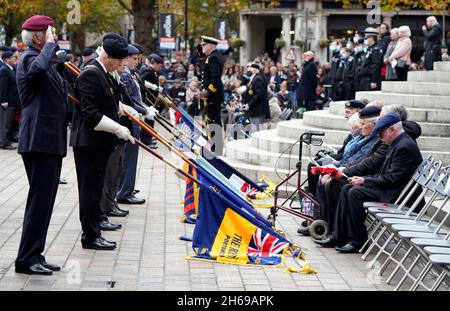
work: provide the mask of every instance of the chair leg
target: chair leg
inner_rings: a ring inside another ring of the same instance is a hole
[[[376,274],[380,276],[381,276],[390,263],[394,258],[398,251],[401,247],[403,243],[403,241],[401,238],[392,251],[388,256],[384,262],[381,267],[377,272]]]
[[[370,246],[362,256],[361,255],[362,260],[366,260],[368,256],[371,252],[374,247],[379,245],[377,243],[378,241],[383,235],[386,232],[387,228],[388,227],[384,227],[377,236]]]
[[[388,245],[395,235],[394,233],[391,233],[387,240],[385,242],[379,250],[377,254],[375,256],[369,263],[367,266],[368,266],[368,268],[372,269],[374,264],[381,255],[383,253],[385,253],[385,250]]]
[[[368,238],[364,245],[363,245],[359,251],[359,253],[363,253],[363,251],[369,244],[370,243],[374,241],[373,237],[376,233],[379,227],[381,226],[382,222],[380,221],[377,226],[373,229],[368,236]],[[376,218],[372,223],[373,225],[376,221]]]
[[[424,266],[424,268],[419,275],[417,279],[413,284],[409,290],[410,291],[416,291],[417,289],[425,278],[426,276],[432,268],[432,264],[433,263],[429,262]]]
[[[436,291],[440,286],[444,280],[446,276],[446,274],[445,267],[444,269],[439,277],[436,281],[435,283],[430,290],[431,291]]]
[[[388,285],[392,280],[393,278],[396,274],[398,270],[402,267],[404,262],[408,257],[411,252],[412,252],[413,248],[413,246],[411,246],[400,261],[398,263],[396,267],[386,281]]]
[[[412,275],[410,273],[414,267],[419,260],[421,256],[420,253],[415,259],[404,275],[403,277],[394,289],[394,291],[398,291],[403,284],[407,278],[408,277]]]

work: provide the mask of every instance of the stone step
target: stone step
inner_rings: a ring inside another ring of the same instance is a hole
[[[244,162],[249,164],[261,166],[272,167],[275,173],[275,166],[277,169],[284,169],[290,171],[295,169],[299,159],[297,155],[282,154],[264,150],[253,147],[249,138],[244,140],[239,140],[228,142],[226,145],[226,158],[231,160]],[[314,154],[303,153],[302,162],[302,167],[306,168],[309,160],[309,156]]]
[[[442,62],[435,62],[433,67],[434,71],[442,71],[440,72],[450,71],[450,62],[440,61]]]
[[[408,74],[408,82],[422,82],[443,83],[450,83],[450,71],[409,71]]]
[[[256,182],[257,182],[264,176],[266,176],[274,182],[278,184],[280,182],[285,178],[291,173],[295,171],[293,168],[291,172],[286,169],[279,169],[275,170],[274,166],[259,165],[251,164],[241,161],[235,160],[225,157],[224,160],[229,164],[238,170],[247,177]],[[307,177],[306,170],[302,170],[301,180],[306,180]],[[295,187],[288,185],[288,191],[294,191]],[[295,184],[295,181],[290,181],[289,184]],[[286,189],[285,185],[281,188]]]
[[[299,154],[299,143],[298,139],[294,139],[290,138],[280,137],[276,128],[271,130],[263,131],[253,133],[251,140],[252,147],[262,150],[277,153],[289,153],[298,156]],[[340,144],[334,144],[332,145],[325,142],[325,138],[323,146],[316,146],[303,144],[302,149],[303,147],[302,153],[305,155],[314,155],[320,150],[328,150],[330,149],[326,146],[330,146],[336,150],[340,148]],[[295,145],[292,147],[293,143]]]
[[[285,169],[289,171],[294,170],[298,161],[298,155],[281,154],[274,152],[259,149],[252,146],[251,140],[239,140],[230,142],[226,144],[226,157],[231,160],[244,162],[250,164],[260,166],[273,167],[274,172],[276,166],[278,171],[278,169]],[[424,158],[432,155],[437,160],[442,160],[445,166],[446,165],[450,164],[450,152],[439,151],[421,150]],[[302,158],[302,168],[305,169],[309,160],[309,156],[313,156],[314,154],[309,154],[304,152]]]
[[[356,92],[356,99],[363,100],[361,99],[366,99],[370,101],[379,100],[383,101],[384,105],[396,104],[400,104],[406,107],[411,108],[436,109],[450,109],[450,96],[444,96],[433,95],[413,94],[409,93],[407,94],[403,94],[399,92],[395,92],[386,93],[379,91],[366,91],[362,92]]]
[[[333,129],[345,130],[349,130],[347,123],[343,116],[331,114],[325,110],[318,110],[316,111],[312,111],[306,112],[303,116],[303,120],[305,125],[310,125],[315,127]],[[422,122],[418,122],[422,128],[422,134],[425,136],[441,136],[450,137],[450,123],[438,123]]]
[[[450,123],[450,110],[440,109],[411,108],[405,106],[409,113],[409,119],[418,122],[444,123]],[[329,112],[334,115],[343,116],[345,109],[345,101],[334,102],[330,103]]]
[[[429,95],[450,96],[450,84],[446,83],[417,82],[389,81],[382,82],[382,87],[381,91],[385,93],[395,93],[412,94]]]
[[[299,139],[300,135],[306,131],[323,131],[325,134],[324,139],[325,143],[332,145],[341,146],[343,142],[349,133],[349,130],[341,130],[321,128],[305,124],[303,120],[289,120],[291,121],[280,122],[278,125],[278,136],[284,139],[291,139],[291,141],[285,141],[286,144],[292,143]],[[428,136],[422,135],[418,140],[419,147],[423,150],[437,150],[450,152],[450,137],[442,137]]]

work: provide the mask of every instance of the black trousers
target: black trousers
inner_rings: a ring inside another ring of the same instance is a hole
[[[118,204],[116,200],[116,195],[119,188],[120,178],[122,170],[123,164],[122,166],[124,155],[125,143],[119,142],[117,146],[115,151],[110,155],[106,168],[103,189],[103,193],[102,198],[100,202],[100,206],[102,211],[102,219],[108,220],[105,212],[110,212],[118,208]]]
[[[22,154],[24,164],[29,184],[29,189],[25,211],[22,234],[18,254],[16,261],[16,266],[30,265],[39,262],[45,247],[45,242],[58,188],[62,164],[62,156],[38,152],[31,152]]]
[[[144,130],[143,129],[140,133],[140,137],[142,142],[147,145],[150,145],[152,141],[154,138]],[[144,122],[152,128],[154,128],[155,122],[156,121],[152,120],[145,119],[145,121]]]
[[[365,186],[354,187],[349,184],[343,187],[340,196],[338,205],[336,211],[336,215],[333,233],[333,237],[338,240],[338,244],[352,243],[361,246],[367,241],[367,231],[365,224],[366,213],[362,203],[369,201],[379,202],[381,192],[377,189],[363,187]]]
[[[344,179],[332,179],[324,188],[324,193],[327,200],[324,200],[325,204],[321,205],[322,209],[323,219],[328,222],[330,232],[332,232],[334,228],[335,218],[337,206],[339,202],[340,195],[343,187],[349,183]]]
[[[139,150],[139,146],[128,142],[125,145],[123,160],[123,165],[120,180],[120,182],[116,198],[119,199],[129,199],[134,196],[133,191],[135,190],[135,186],[137,169]],[[138,137],[140,132],[138,124],[133,124],[133,128],[138,135],[134,137]]]
[[[102,191],[105,179],[106,167],[110,156],[112,152],[108,151],[98,150],[87,147],[73,147],[78,183],[80,218],[83,234],[81,239],[91,241],[101,236],[101,232],[99,226],[102,214],[100,206],[100,202],[102,197]]]

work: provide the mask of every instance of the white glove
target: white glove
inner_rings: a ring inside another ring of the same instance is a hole
[[[3,108],[6,108],[4,109],[8,108],[8,102],[5,102],[3,103],[0,104]]]
[[[146,87],[154,91],[159,91],[157,92],[161,93],[163,92],[163,88],[159,86],[154,84],[147,81],[145,81],[145,87]]]
[[[124,104],[121,102],[119,102],[119,114],[120,116],[124,116],[125,115],[124,111],[125,111],[129,114],[136,118],[139,118],[139,113],[133,108],[129,106]]]
[[[129,129],[123,126],[106,116],[103,116],[99,123],[94,129],[96,131],[102,131],[111,133],[116,135],[119,139],[123,139],[124,140],[129,141],[133,144],[135,144],[135,141],[130,132]]]
[[[147,107],[147,114],[145,116],[146,119],[150,120],[154,120],[155,116],[156,116],[156,112],[152,109],[151,108],[153,107],[149,107],[148,109]]]
[[[247,88],[246,86],[242,86],[240,87],[236,90],[239,95],[241,95],[245,93],[247,89]]]

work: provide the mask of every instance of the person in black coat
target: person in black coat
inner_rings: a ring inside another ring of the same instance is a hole
[[[427,17],[426,24],[422,28],[424,35],[426,39],[424,43],[425,54],[424,55],[424,68],[427,70],[433,70],[433,66],[434,62],[442,60],[442,56],[440,51],[440,47],[442,35],[442,29],[436,18],[433,16]]]
[[[361,64],[361,68],[359,70],[359,78],[360,78],[358,91],[375,91],[381,89],[381,69],[383,62],[383,55],[380,49],[377,44],[377,32],[366,31],[365,33],[367,42],[367,51]]]
[[[99,225],[101,218],[100,202],[105,178],[106,167],[110,156],[115,149],[119,139],[135,142],[128,128],[119,124],[119,113],[122,109],[126,109],[125,105],[120,104],[121,96],[113,77],[108,73],[117,70],[128,55],[128,45],[126,40],[118,34],[106,34],[103,39],[103,53],[82,71],[75,84],[75,96],[80,100],[81,106],[74,107],[71,137],[71,144],[73,148],[78,182],[80,213],[80,219],[83,233],[81,239],[82,246],[87,249],[108,250],[115,249],[117,243],[108,241],[101,237],[101,233]]]
[[[317,85],[317,68],[316,64],[314,60],[315,56],[314,52],[309,51],[304,53],[304,64],[300,79],[299,86],[297,90],[297,98],[299,107],[304,107],[308,110],[315,110],[316,91]]]
[[[223,151],[223,137],[221,119],[221,107],[224,100],[224,90],[221,77],[222,78],[224,63],[225,61],[223,56],[217,49],[218,40],[210,37],[202,36],[202,52],[206,55],[206,59],[203,65],[202,82],[202,89],[201,96],[206,99],[206,115],[208,126],[208,130],[213,141],[212,151],[217,155],[222,155]]]
[[[380,26],[379,30],[380,34],[380,37],[378,41],[378,46],[380,50],[380,52],[383,56],[386,53],[388,46],[391,41],[391,39],[390,26],[386,23],[382,23]]]
[[[259,64],[253,63],[250,66],[250,70],[252,73],[250,80],[245,93],[243,95],[243,102],[245,106],[244,110],[246,111],[250,119],[251,128],[250,131],[252,133],[259,130],[259,128],[263,123],[267,116],[271,117],[270,116],[270,112],[268,100],[268,85],[267,80],[264,74],[260,72],[260,68]]]
[[[26,205],[21,239],[18,254],[15,262],[16,272],[21,273],[50,275],[54,271],[59,271],[61,267],[47,263],[43,254],[48,229],[57,192],[61,170],[62,160],[67,151],[67,124],[66,119],[67,101],[67,95],[64,81],[52,66],[52,60],[59,48],[56,42],[57,38],[53,26],[54,20],[46,16],[33,16],[23,23],[22,40],[28,48],[21,57],[17,69],[16,79],[22,110],[22,117],[20,125],[18,152],[22,157],[30,186]]]
[[[13,150],[17,148],[11,145],[12,143],[7,135],[11,130],[15,114],[20,103],[16,79],[16,71],[15,67],[19,56],[18,52],[7,51],[3,53],[2,58],[4,62],[4,66],[0,70],[0,149]]]
[[[142,101],[147,104],[149,104],[146,99],[147,98],[154,104],[161,113],[163,106],[157,106],[158,100],[157,100],[159,93],[163,92],[162,88],[159,85],[159,75],[160,71],[164,64],[164,60],[159,55],[155,54],[151,54],[147,57],[146,62],[147,66],[143,67],[140,74],[140,81],[144,83],[144,86],[141,85]],[[157,149],[157,141],[150,135],[146,131],[141,131],[140,135],[142,142],[149,146],[152,149]],[[153,128],[155,124],[155,120],[147,119],[144,121]]]
[[[388,151],[385,159],[378,173],[374,175],[370,175],[362,177],[355,176],[349,179],[349,184],[343,187],[339,200],[336,212],[335,224],[332,237],[316,242],[321,245],[329,247],[336,246],[336,250],[345,253],[353,253],[358,252],[360,248],[367,240],[367,231],[364,223],[366,215],[363,203],[367,201],[384,202],[394,202],[398,196],[410,179],[422,161],[422,157],[417,144],[403,129],[400,117],[395,113],[388,113],[378,120],[374,133],[378,133],[385,144],[389,145]]]

